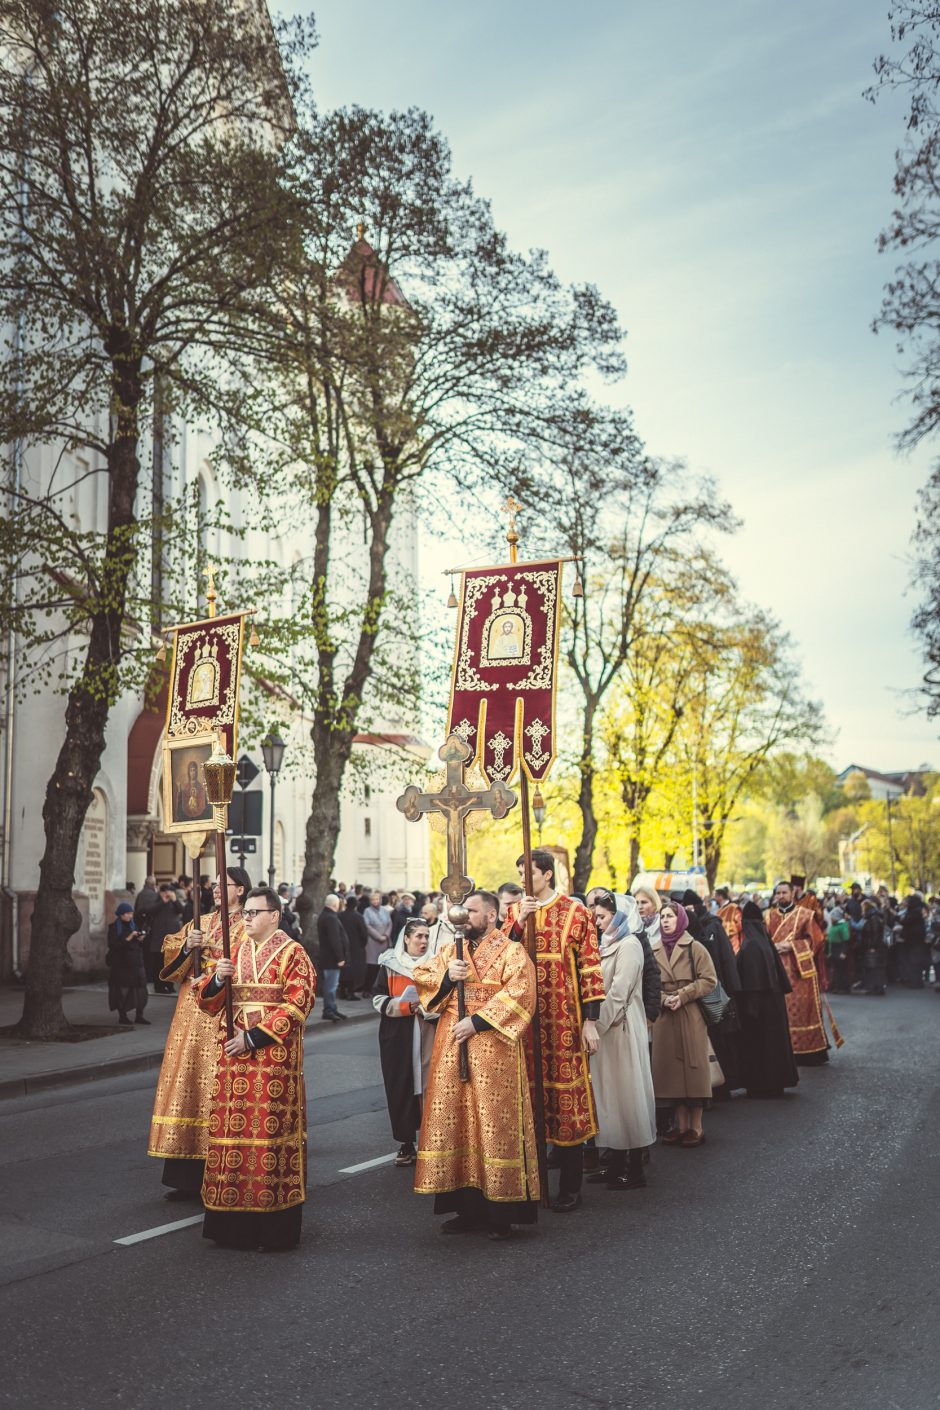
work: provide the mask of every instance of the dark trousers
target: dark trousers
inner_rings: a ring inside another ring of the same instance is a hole
[[[378,973],[379,968],[378,964],[367,964],[365,978],[362,987],[362,992],[367,996],[371,996],[372,992]]]
[[[565,1194],[575,1194],[580,1192],[583,1179],[583,1165],[584,1149],[583,1144],[569,1147],[555,1146],[555,1152],[559,1162],[560,1176],[559,1192]]]
[[[146,967],[148,980],[153,984],[155,993],[174,993],[174,984],[159,979],[160,972],[163,967],[162,951],[159,947],[155,949],[148,948],[146,955]]]

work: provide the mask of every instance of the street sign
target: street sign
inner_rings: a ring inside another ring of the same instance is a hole
[[[231,837],[229,840],[229,848],[232,853],[240,855],[255,855],[257,852],[257,839],[252,837]]]
[[[236,777],[239,785],[242,789],[246,789],[258,776],[260,771],[249,756],[242,754],[237,763]]]
[[[258,790],[247,792],[234,792],[229,806],[228,819],[230,830],[237,835],[248,837],[260,837],[262,833],[262,822],[263,794]]]

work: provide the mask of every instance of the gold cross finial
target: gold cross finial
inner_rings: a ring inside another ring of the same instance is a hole
[[[510,561],[515,564],[517,557],[517,548],[519,537],[516,528],[516,516],[523,506],[510,494],[503,506],[503,512],[508,515],[507,539],[510,550]]]
[[[208,615],[210,619],[214,618],[216,614],[216,606],[217,594],[215,584],[215,575],[218,571],[218,567],[209,563],[203,571],[203,575],[207,578],[207,593]]]

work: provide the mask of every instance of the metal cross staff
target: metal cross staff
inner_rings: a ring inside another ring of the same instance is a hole
[[[448,874],[441,880],[441,888],[451,904],[449,919],[454,926],[457,958],[463,960],[463,931],[468,916],[462,904],[473,889],[474,882],[466,873],[466,817],[473,811],[489,811],[496,820],[505,817],[517,801],[516,796],[501,780],[484,789],[471,789],[464,781],[464,769],[473,752],[459,734],[452,733],[439,751],[439,757],[445,765],[445,783],[437,794],[424,793],[415,785],[410,785],[397,800],[397,807],[410,822],[435,811],[445,818]],[[460,1051],[460,1072],[463,1081],[469,1081],[469,1066],[465,1043]],[[457,984],[458,1016],[461,1021],[465,1016],[464,982]]]

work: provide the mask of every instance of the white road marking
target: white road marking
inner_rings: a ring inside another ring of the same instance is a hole
[[[128,1246],[173,1232],[203,1222],[203,1213],[185,1219],[160,1226],[114,1240],[116,1244]]]
[[[337,1173],[358,1173],[396,1160],[396,1154],[394,1153],[378,1157],[349,1167],[343,1168]]]

